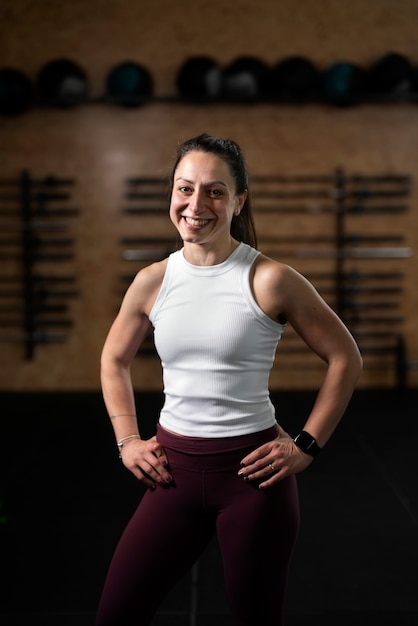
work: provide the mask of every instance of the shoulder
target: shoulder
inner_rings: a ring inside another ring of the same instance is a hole
[[[253,267],[253,279],[256,284],[263,288],[273,288],[275,289],[288,287],[300,281],[307,282],[305,278],[289,265],[276,261],[265,255],[260,252],[255,261]]]
[[[165,274],[168,262],[168,258],[161,261],[153,263],[140,270],[136,275],[125,295],[124,301],[130,303],[140,312],[148,315],[151,309],[161,287]]]
[[[276,261],[260,253],[254,263],[251,280],[251,287],[255,298],[260,307],[271,317],[282,322],[288,320],[293,306],[299,306],[312,298],[316,299],[318,295],[311,283],[301,274],[289,265]]]
[[[164,277],[168,262],[168,257],[163,260],[153,263],[145,267],[138,272],[135,277],[133,283],[135,286],[144,287],[152,287],[156,285],[160,285]]]

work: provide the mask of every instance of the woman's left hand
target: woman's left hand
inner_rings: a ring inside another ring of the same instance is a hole
[[[270,487],[287,476],[298,473],[306,469],[314,459],[310,455],[303,452],[298,448],[291,437],[279,425],[279,437],[259,447],[241,460],[241,468],[238,473],[244,480],[253,481],[259,481],[259,488],[264,489]]]

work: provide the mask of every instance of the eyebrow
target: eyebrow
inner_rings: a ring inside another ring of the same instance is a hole
[[[226,188],[227,188],[227,184],[220,180],[215,180],[213,181],[208,181],[210,182],[204,184],[204,186],[209,186],[216,185],[216,184],[224,186]],[[190,184],[194,184],[193,181],[183,177],[178,177],[176,180],[176,182],[181,181],[183,181]]]

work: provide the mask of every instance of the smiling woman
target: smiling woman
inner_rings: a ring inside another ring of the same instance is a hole
[[[234,180],[225,161],[218,156],[198,151],[192,151],[183,158],[176,169],[170,207],[170,217],[184,242],[198,244],[194,246],[188,246],[184,256],[188,261],[200,265],[212,265],[224,261],[238,244],[231,238],[230,225],[234,216],[239,216],[247,196],[247,190],[237,196]],[[216,246],[212,245],[216,239]]]
[[[230,225],[230,233],[232,237],[249,245],[256,247],[257,241],[248,191],[249,184],[247,167],[245,158],[240,148],[236,142],[226,139],[218,138],[207,134],[203,134],[185,142],[179,149],[173,168],[171,177],[172,185],[172,205],[175,200],[175,189],[176,177],[180,177],[182,173],[179,168],[188,165],[183,163],[184,158],[192,154],[200,159],[199,164],[205,162],[205,168],[213,167],[213,173],[208,172],[209,191],[211,191],[211,182],[214,186],[212,192],[214,196],[228,194],[240,199],[240,206],[234,208]],[[192,181],[183,181],[189,184]]]
[[[165,259],[140,270],[128,290],[102,350],[101,372],[103,393],[123,463],[148,489],[117,546],[105,583],[96,621],[97,626],[149,624],[164,596],[217,534],[223,561],[228,598],[237,624],[241,626],[281,626],[289,565],[299,526],[299,502],[295,475],[307,468],[333,433],[347,406],[361,370],[361,358],[352,336],[310,283],[294,270],[263,255],[254,247],[255,233],[250,208],[247,168],[239,146],[233,141],[201,134],[182,145],[173,168],[170,215],[184,246]],[[278,344],[288,322],[326,365],[326,374],[313,407],[300,434],[293,440],[277,422],[267,386]],[[148,440],[141,439],[129,367],[141,343],[152,331],[163,369],[164,399],[155,436]]]

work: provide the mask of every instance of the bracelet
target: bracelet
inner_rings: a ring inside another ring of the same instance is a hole
[[[119,458],[121,458],[121,453],[125,442],[129,440],[136,439],[140,439],[140,436],[136,434],[132,434],[134,435],[131,435],[124,437],[118,441],[117,440],[117,445],[119,449]]]
[[[111,420],[119,417],[126,416],[131,417],[135,417],[136,419],[137,415],[135,414],[117,414],[119,415],[114,415],[110,416],[110,418]]]

